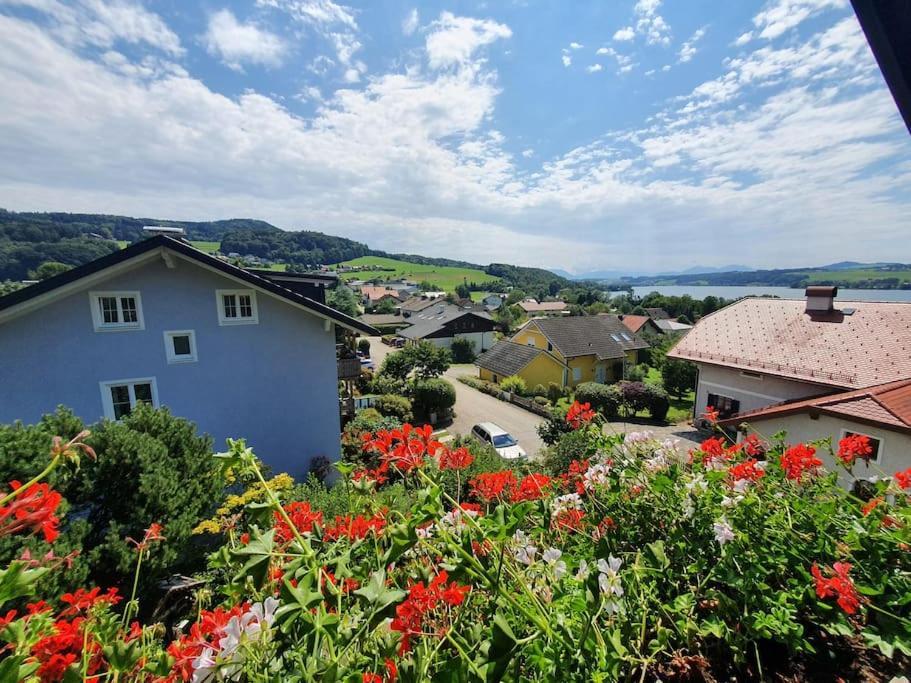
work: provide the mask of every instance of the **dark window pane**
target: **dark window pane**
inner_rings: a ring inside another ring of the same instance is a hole
[[[119,320],[116,297],[99,297],[99,304],[103,322],[106,324],[115,324],[119,322]]]
[[[190,335],[178,335],[173,337],[172,337],[174,352],[175,356],[191,355]]]
[[[130,414],[131,406],[128,386],[124,385],[119,385],[110,387],[112,399],[114,419],[120,419],[125,415]]]
[[[237,317],[236,299],[235,295],[223,295],[224,315],[225,318],[233,318]]]
[[[123,313],[123,322],[128,323],[134,323],[138,322],[136,303],[135,298],[131,297],[121,297],[121,305]]]
[[[144,402],[150,404],[152,403],[152,397],[151,384],[147,383],[143,383],[134,385],[134,391],[136,402]]]
[[[251,318],[253,315],[252,311],[252,307],[251,296],[247,295],[239,295],[240,309],[240,316],[246,318]]]

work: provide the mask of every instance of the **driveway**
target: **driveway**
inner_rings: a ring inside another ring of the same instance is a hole
[[[450,425],[443,427],[451,434],[467,435],[475,424],[483,422],[494,422],[515,437],[530,456],[535,455],[544,445],[536,433],[536,427],[544,419],[512,404],[504,402],[461,383],[457,378],[463,375],[477,376],[477,368],[472,365],[454,365],[443,376],[455,386],[456,394],[455,417]],[[395,349],[382,343],[379,337],[368,337],[371,343],[371,356],[378,371],[384,358]]]

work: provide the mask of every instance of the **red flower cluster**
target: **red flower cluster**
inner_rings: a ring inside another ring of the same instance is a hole
[[[511,498],[517,487],[516,479],[512,471],[506,470],[499,472],[481,473],[469,482],[472,495],[483,502],[488,503],[495,501],[505,501]]]
[[[903,471],[897,472],[894,475],[894,479],[897,485],[902,489],[911,489],[911,467]]]
[[[574,460],[570,462],[567,472],[559,475],[564,489],[583,495],[587,492],[583,483],[583,476],[589,468],[590,464],[589,458],[582,460]]]
[[[715,407],[711,406],[707,406],[703,414],[702,415],[709,423],[714,425],[718,421],[719,417],[719,411]]]
[[[882,497],[878,497],[872,499],[863,505],[861,511],[863,516],[867,516],[877,507],[885,501]]]
[[[860,605],[861,599],[851,579],[848,575],[853,565],[848,563],[834,562],[832,569],[832,576],[828,577],[823,576],[817,564],[813,564],[811,572],[815,580],[815,587],[818,598],[823,599],[836,596],[836,602],[846,614],[852,615],[857,612]]]
[[[822,461],[815,456],[816,450],[814,447],[803,444],[798,444],[787,449],[780,459],[780,465],[784,470],[787,478],[799,482],[801,481],[804,473],[814,473],[818,468],[822,466]]]
[[[75,616],[79,614],[85,614],[97,605],[115,605],[121,601],[122,597],[118,595],[118,590],[115,588],[110,588],[102,595],[100,588],[96,587],[89,590],[79,588],[73,593],[67,593],[60,597],[60,601],[69,606],[60,613],[60,617],[68,617]]]
[[[570,407],[566,415],[566,422],[574,429],[579,429],[592,421],[596,417],[596,412],[591,409],[590,403],[581,404],[576,400]]]
[[[750,433],[741,441],[740,445],[743,451],[751,458],[756,458],[764,456],[766,452],[766,444],[764,444],[756,433]]]
[[[433,430],[431,426],[415,427],[409,424],[404,424],[401,429],[391,430],[381,430],[374,434],[363,434],[363,451],[377,453],[382,462],[404,474],[422,466],[426,456],[434,457],[439,449],[443,448],[443,444],[432,438]]]
[[[729,473],[733,481],[744,480],[748,480],[754,482],[759,480],[765,475],[765,471],[758,465],[758,461],[754,459],[749,459],[730,467]]]
[[[296,529],[302,534],[312,533],[315,525],[322,525],[322,512],[312,510],[309,502],[293,502],[283,507],[285,511]],[[275,533],[275,540],[280,543],[289,543],[294,537],[293,531],[281,515],[276,510],[273,514]]]
[[[727,446],[725,440],[721,437],[715,437],[711,437],[703,441],[698,448],[690,451],[690,462],[696,461],[697,453],[703,465],[708,468],[718,467],[729,461],[741,450],[741,444]]]
[[[439,452],[439,467],[443,470],[462,470],[471,465],[474,459],[466,447],[461,447],[453,450],[443,447]]]
[[[388,481],[389,463],[384,461],[377,467],[372,469],[368,468],[361,469],[353,472],[352,477],[354,482],[374,481],[378,485],[382,485]]]
[[[412,637],[422,635],[423,625],[432,618],[432,612],[445,605],[452,607],[461,605],[470,590],[470,586],[461,586],[454,582],[447,584],[448,576],[447,571],[440,571],[425,588],[423,581],[410,586],[408,595],[405,600],[396,607],[396,616],[391,623],[391,629],[403,633],[399,653],[404,654],[410,651]]]
[[[372,517],[368,518],[360,514],[353,518],[349,515],[343,516],[336,516],[334,524],[327,525],[322,536],[328,540],[337,540],[343,537],[347,538],[351,541],[359,540],[365,538],[371,531],[378,535],[382,532],[386,525],[385,514],[378,513]]]
[[[84,630],[85,619],[81,616],[71,620],[59,619],[54,623],[52,633],[40,639],[31,649],[31,655],[40,663],[38,675],[42,683],[62,681],[67,669],[73,664],[86,658],[88,662],[87,673],[92,676],[101,668],[103,661],[98,643],[93,639],[86,637]]]
[[[537,500],[543,497],[552,484],[551,478],[543,474],[531,474],[524,477],[518,485],[511,498],[512,502],[517,502]]]
[[[837,456],[845,465],[849,466],[853,465],[856,459],[860,458],[864,460],[869,460],[873,453],[872,446],[869,437],[859,434],[849,434],[839,441]]]
[[[582,530],[584,525],[584,518],[585,514],[583,510],[573,509],[568,509],[560,512],[553,518],[551,524],[552,528],[572,532],[577,532]]]
[[[5,505],[0,507],[0,537],[27,531],[33,533],[42,532],[47,542],[53,542],[59,535],[58,526],[59,520],[55,513],[62,499],[61,495],[52,489],[45,483],[36,483]],[[10,486],[13,491],[18,491],[23,485],[18,481],[11,481]]]
[[[370,672],[363,673],[362,678],[362,683],[393,683],[397,680],[398,672],[397,667],[394,661],[386,657],[384,664],[386,671],[384,676]]]
[[[358,589],[360,585],[357,579],[350,577],[342,579],[337,579],[333,572],[324,569],[320,574],[320,585],[321,591],[325,584],[328,584],[343,594],[346,594]]]

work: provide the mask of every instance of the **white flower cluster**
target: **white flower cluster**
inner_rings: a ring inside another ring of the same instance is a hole
[[[608,614],[613,614],[619,612],[622,607],[622,598],[624,594],[623,588],[619,573],[620,568],[622,564],[622,560],[610,555],[607,560],[599,559],[597,563],[597,568],[599,572],[598,582],[601,593],[605,596],[605,608]]]
[[[575,493],[571,493],[554,498],[551,504],[552,515],[555,517],[568,510],[578,510],[582,508],[582,500],[579,494]]]
[[[233,616],[224,627],[222,637],[218,640],[217,645],[206,644],[200,654],[192,663],[193,671],[192,683],[204,683],[211,680],[230,680],[242,671],[243,662],[250,644],[257,643],[274,622],[276,611],[279,605],[279,599],[269,597],[263,602],[252,605],[249,610],[238,616]]]
[[[599,463],[590,466],[587,471],[583,474],[582,482],[585,489],[590,491],[598,487],[608,486],[610,482],[609,477],[611,466],[606,463]]]
[[[517,545],[514,553],[516,560],[530,567],[534,563],[537,552],[537,548],[522,530],[517,530],[514,535],[514,539]]]
[[[562,553],[559,549],[553,548],[549,548],[542,553],[542,558],[551,568],[555,579],[559,580],[567,573],[567,564],[561,559]]]

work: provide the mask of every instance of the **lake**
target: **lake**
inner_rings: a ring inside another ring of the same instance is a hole
[[[804,289],[769,286],[657,286],[641,286],[633,287],[634,294],[641,297],[655,291],[667,296],[679,296],[688,295],[695,299],[702,299],[708,296],[722,297],[729,300],[752,295],[758,296],[767,295],[793,299],[804,299]],[[840,287],[836,301],[868,301],[911,302],[911,290],[848,289]]]

